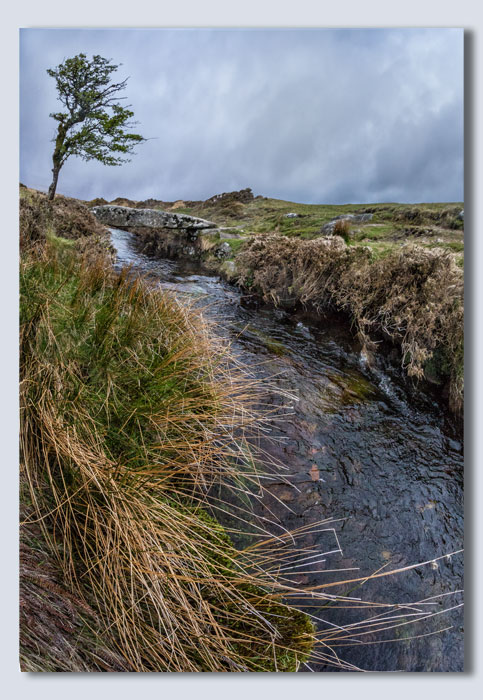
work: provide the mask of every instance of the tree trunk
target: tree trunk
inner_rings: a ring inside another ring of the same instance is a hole
[[[48,193],[48,200],[51,201],[54,199],[55,194],[58,180],[58,176],[60,171],[60,167],[58,166],[54,166],[52,170],[53,174],[53,179],[51,185],[49,186]]]
[[[59,173],[65,159],[64,144],[69,124],[61,123],[59,125],[55,144],[55,148],[52,157],[53,166],[52,171],[53,175],[53,179],[48,191],[48,200],[52,201],[55,195]]]

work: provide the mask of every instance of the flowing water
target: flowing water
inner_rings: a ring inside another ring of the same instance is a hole
[[[237,288],[179,262],[153,259],[136,252],[135,238],[126,232],[111,228],[118,266],[128,264],[178,294],[197,295],[210,301],[208,311],[231,338],[235,353],[256,372],[295,398],[291,400],[274,393],[272,401],[280,415],[271,429],[276,440],[263,446],[288,468],[284,479],[270,483],[264,505],[267,514],[275,511],[290,530],[331,517],[341,518],[330,535],[334,539],[336,552],[327,557],[327,562],[302,567],[295,581],[306,586],[321,583],[322,569],[355,568],[348,576],[367,576],[384,566],[392,569],[434,559],[463,548],[463,448],[460,428],[454,425],[441,402],[410,385],[401,372],[379,358],[377,367],[368,367],[346,324],[337,319],[311,321],[301,313],[288,315],[272,308],[247,308]],[[364,636],[337,651],[342,658],[364,669],[383,671],[461,671],[463,667],[463,616],[461,607],[409,628],[396,627],[386,638],[398,641],[363,645]],[[458,554],[400,574],[372,581],[351,594],[371,601],[409,603],[437,596],[430,607],[435,612],[462,603],[463,556]],[[322,611],[329,624],[343,624],[351,613],[336,608]],[[327,532],[314,532],[306,544],[325,553],[328,547]],[[338,670],[311,663],[311,670]],[[452,626],[448,630],[432,636],[428,632]]]

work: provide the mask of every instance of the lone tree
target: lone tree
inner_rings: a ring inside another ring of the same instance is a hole
[[[52,156],[53,166],[53,179],[48,191],[48,200],[54,199],[60,170],[70,156],[78,156],[87,161],[95,159],[107,165],[119,165],[130,160],[122,156],[133,153],[134,145],[145,140],[142,136],[125,131],[135,124],[129,121],[133,116],[133,112],[119,103],[123,98],[117,95],[126,87],[127,79],[117,83],[111,81],[111,76],[119,67],[103,57],[95,54],[90,62],[85,54],[81,53],[75,57],[66,59],[55,68],[46,70],[48,74],[55,79],[59,98],[66,111],[50,114],[58,123],[54,152]]]

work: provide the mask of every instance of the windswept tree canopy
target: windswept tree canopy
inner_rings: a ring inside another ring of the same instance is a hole
[[[126,156],[132,154],[135,144],[145,140],[141,135],[128,131],[134,124],[131,119],[134,115],[130,109],[119,102],[125,98],[117,96],[127,85],[127,79],[120,82],[111,82],[111,76],[119,66],[96,54],[89,62],[85,54],[81,53],[75,57],[66,59],[55,68],[48,69],[47,73],[55,79],[59,98],[64,107],[64,111],[50,114],[58,123],[53,156],[53,181],[49,189],[49,200],[54,198],[59,171],[70,156],[78,156],[87,161],[93,159],[98,160],[106,165],[119,165],[130,160]]]

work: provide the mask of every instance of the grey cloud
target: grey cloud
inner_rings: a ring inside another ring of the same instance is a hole
[[[82,198],[128,196],[134,199],[152,197],[169,200],[206,198],[217,192],[250,186],[258,194],[305,202],[456,201],[463,199],[463,32],[459,30],[313,30],[28,30],[21,33],[21,181],[41,188],[49,186],[51,142],[55,126],[48,113],[57,109],[55,86],[44,70],[77,53],[98,53],[123,64],[118,75],[130,77],[126,94],[139,122],[138,130],[151,140],[139,147],[132,161],[117,169],[71,158],[61,172],[58,191]]]

